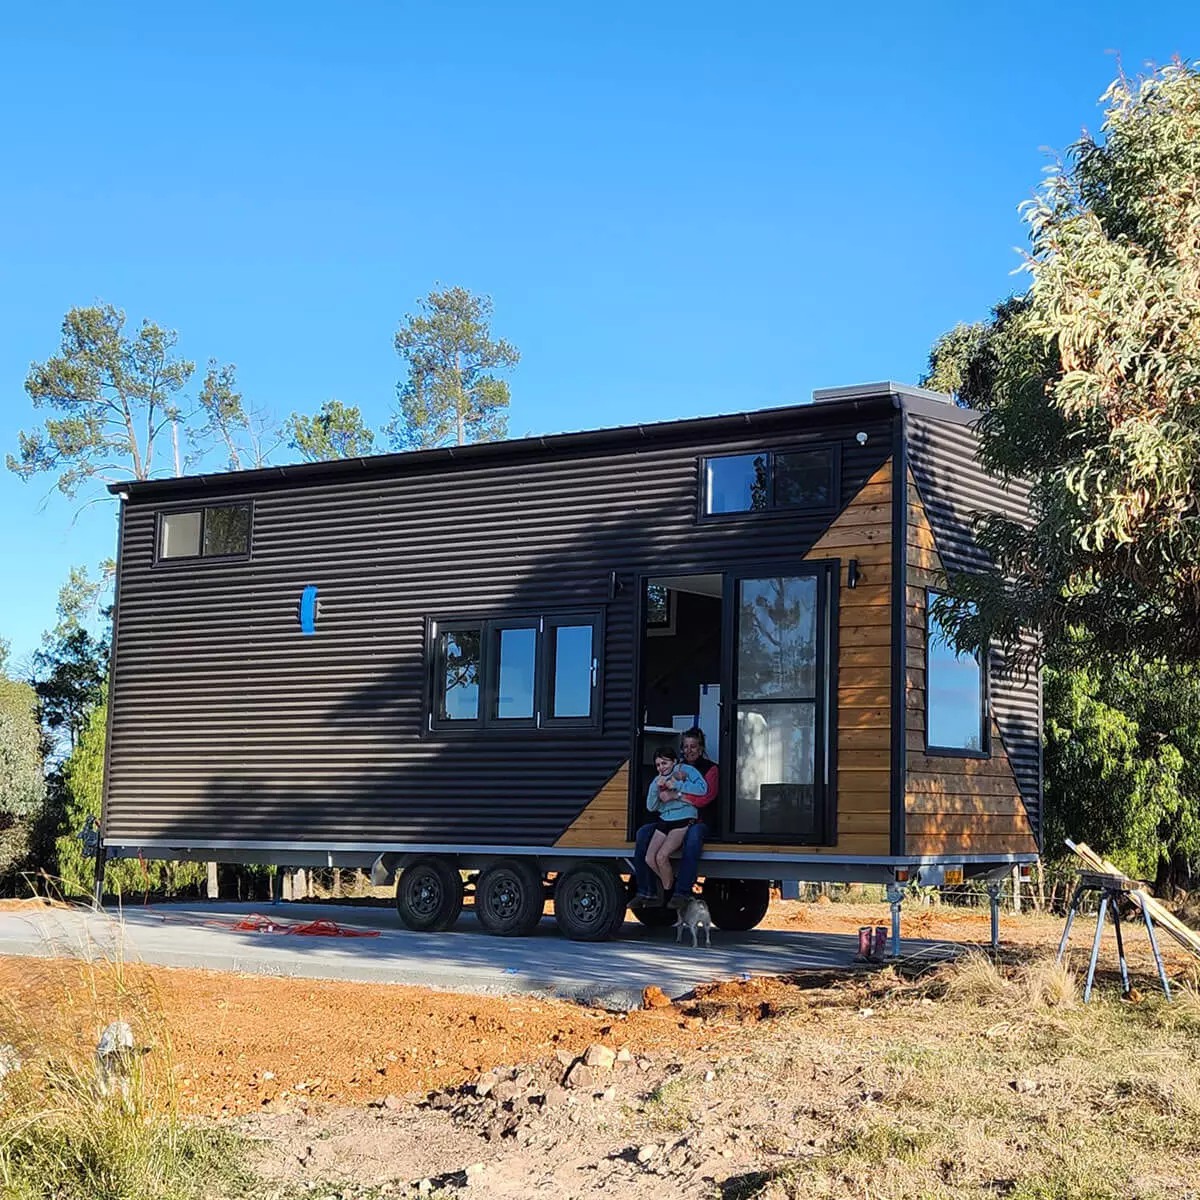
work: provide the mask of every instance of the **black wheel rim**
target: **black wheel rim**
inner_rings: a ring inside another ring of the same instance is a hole
[[[524,904],[524,896],[520,881],[515,874],[508,872],[494,874],[489,880],[483,898],[483,907],[489,917],[499,922],[510,922],[520,915]]]
[[[441,882],[435,872],[422,870],[418,872],[415,878],[410,879],[405,875],[405,897],[407,906],[411,912],[420,917],[431,917],[437,914],[443,902],[443,894]]]
[[[603,918],[605,905],[601,888],[595,880],[583,879],[575,883],[568,898],[568,906],[572,919],[581,925],[595,925]]]

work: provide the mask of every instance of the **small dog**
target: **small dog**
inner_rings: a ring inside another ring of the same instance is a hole
[[[679,908],[679,916],[676,927],[677,931],[677,943],[681,942],[684,929],[689,929],[693,939],[693,949],[698,947],[698,929],[702,927],[704,931],[706,947],[711,948],[710,931],[712,922],[708,906],[702,898],[691,897],[685,907]]]

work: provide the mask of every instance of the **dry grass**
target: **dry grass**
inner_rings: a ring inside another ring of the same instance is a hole
[[[1008,1000],[1012,995],[1009,983],[996,964],[982,952],[972,950],[941,971],[941,976],[948,998],[966,1003],[985,1004]]]
[[[1075,974],[1069,970],[1066,964],[1057,962],[1052,958],[1043,958],[1035,961],[1022,968],[1017,978],[1018,985],[1028,1003],[1037,1008],[1073,1008],[1078,1001],[1079,990]]]
[[[239,1177],[230,1137],[188,1126],[178,1120],[170,1039],[154,989],[133,987],[121,956],[79,962],[77,981],[34,1011],[18,1010],[8,996],[0,1000],[0,1045],[10,1046],[21,1064],[0,1081],[0,1194],[8,1200],[53,1197],[57,1200],[187,1200],[212,1195],[225,1181],[236,1187]],[[126,1082],[104,1095],[98,1080],[95,1050],[101,1032],[111,1021],[126,1021],[134,1032],[136,1052],[130,1060]],[[41,965],[30,961],[31,972]]]
[[[759,1098],[757,1108],[739,1100],[751,1124],[786,1117],[793,1143],[735,1194],[760,1200],[898,1200],[909,1197],[940,1200],[1178,1200],[1196,1192],[1200,1145],[1200,992],[1180,985],[1170,1005],[1143,980],[1144,1000],[1127,1003],[1111,988],[1099,989],[1088,1006],[1078,1002],[1075,976],[1048,958],[1008,969],[976,954],[872,1002],[872,1015],[829,1006],[756,1027],[760,1042],[725,1082],[726,1092]]]

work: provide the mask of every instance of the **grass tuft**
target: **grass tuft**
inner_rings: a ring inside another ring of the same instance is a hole
[[[994,962],[980,951],[971,951],[944,968],[942,975],[945,983],[947,996],[952,999],[982,1005],[1008,999],[1012,995],[1010,985]]]
[[[1030,1005],[1040,1008],[1072,1008],[1076,1005],[1079,995],[1076,977],[1065,964],[1057,962],[1051,957],[1034,961],[1023,968],[1018,978],[1019,985]]]

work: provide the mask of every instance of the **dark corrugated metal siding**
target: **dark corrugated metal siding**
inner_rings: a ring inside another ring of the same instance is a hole
[[[906,419],[909,435],[909,464],[918,486],[943,564],[950,571],[969,571],[988,566],[991,561],[972,536],[975,513],[996,511],[1019,521],[1028,517],[1028,487],[1019,483],[1003,483],[985,472],[976,458],[977,437],[970,427],[947,418],[942,420],[910,411]],[[1001,654],[993,651],[988,669],[992,708],[1037,838],[1041,839],[1042,744],[1041,737],[1041,682],[1037,670],[1022,668],[1008,669]],[[1037,643],[1028,638],[1026,647],[1032,653]]]
[[[719,438],[696,422],[643,443],[628,435],[608,449],[592,447],[548,458],[519,450],[455,462],[425,458],[417,468],[290,483],[255,476],[253,489],[238,493],[236,475],[217,482],[222,498],[254,501],[251,561],[152,565],[156,512],[189,504],[188,483],[135,491],[125,510],[104,834],[108,844],[278,841],[551,844],[629,754],[633,726],[636,571],[700,572],[774,559],[799,560],[830,520],[827,516],[701,524],[696,521],[698,456],[761,448],[819,434],[842,445],[842,498],[846,503],[890,453],[889,408],[878,403],[826,413],[818,405],[760,426],[723,424]],[[606,613],[602,733],[509,731],[450,740],[426,732],[424,623],[428,616],[498,616],[575,607],[602,607]],[[301,590],[311,583],[320,589],[316,637],[301,637],[296,612]],[[217,490],[206,483],[191,493],[200,504]],[[610,571],[624,584],[610,601]],[[854,440],[860,429],[871,435],[866,448]]]

